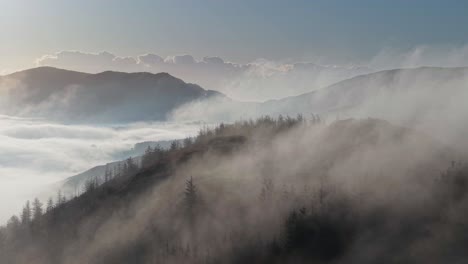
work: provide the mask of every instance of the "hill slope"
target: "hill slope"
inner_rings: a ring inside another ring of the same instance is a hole
[[[147,120],[164,120],[168,112],[180,105],[194,100],[205,99],[214,96],[223,96],[217,92],[206,90],[194,84],[189,84],[166,73],[153,74],[142,72],[138,73],[106,72],[95,74],[90,74],[47,67],[40,67],[11,74],[0,78],[0,93],[2,97],[0,104],[0,110],[2,114],[21,116],[46,118],[68,122],[121,122]]]
[[[396,124],[409,127],[423,131],[430,131],[433,136],[447,144],[458,145],[466,151],[468,144],[464,138],[468,131],[468,103],[468,68],[442,68],[424,67],[422,68],[388,70],[359,76],[340,82],[317,91],[283,99],[267,101],[262,103],[248,102],[237,102],[225,98],[187,104],[177,109],[172,115],[175,119],[186,120],[199,119],[223,121],[227,119],[234,120],[265,115],[276,116],[280,114],[294,116],[301,114],[308,117],[312,114],[318,114],[329,120],[348,118],[380,118]]]
[[[128,151],[126,151],[120,154],[122,160],[111,162],[104,165],[98,165],[78,174],[71,176],[60,182],[57,188],[61,190],[63,194],[68,196],[73,195],[80,192],[84,189],[85,184],[91,180],[96,179],[101,182],[103,181],[107,170],[108,170],[108,173],[114,174],[119,168],[124,166],[128,157],[132,157],[133,161],[138,165],[140,165],[142,156],[149,148],[153,148],[157,147],[165,150],[169,149],[172,142],[180,143],[182,140],[165,140],[163,141],[152,141],[142,142],[135,144],[134,148]]]
[[[175,118],[190,119],[208,119],[219,120],[227,117],[235,120],[252,116],[270,115],[275,116],[280,114],[294,116],[298,114],[318,114],[325,116],[338,114],[353,117],[374,117],[386,119],[397,116],[406,117],[430,114],[435,114],[430,110],[437,110],[450,111],[450,104],[466,105],[462,102],[468,98],[468,68],[445,68],[423,67],[421,68],[388,70],[354,77],[337,83],[316,91],[277,100],[271,100],[259,103],[255,102],[238,102],[223,98],[194,104],[189,104],[179,109],[174,114]],[[446,111],[441,114],[448,114]]]
[[[468,199],[468,169],[460,165],[452,165],[446,173],[440,174],[453,158],[450,152],[425,135],[379,120],[345,120],[326,125],[316,121],[307,123],[300,119],[275,120],[264,118],[257,121],[224,125],[212,130],[202,131],[195,141],[184,147],[151,153],[143,167],[115,178],[99,186],[90,186],[86,193],[67,202],[60,202],[44,214],[36,217],[31,221],[12,218],[6,228],[0,230],[0,259],[14,263],[182,263],[374,263],[384,260],[413,263],[440,263],[444,260],[456,262],[467,258],[465,225],[456,224],[467,220],[464,208]]]
[[[386,101],[381,107],[393,107],[392,104],[403,103],[399,99],[406,98],[414,104],[421,103],[414,96],[424,93],[424,99],[441,102],[464,91],[468,91],[468,68],[445,68],[423,67],[421,68],[388,70],[359,76],[336,83],[321,90],[283,99],[265,102],[261,107],[262,111],[272,113],[286,113],[293,114],[309,112],[317,113],[321,114],[345,112],[367,105],[373,100],[378,100],[385,96]]]

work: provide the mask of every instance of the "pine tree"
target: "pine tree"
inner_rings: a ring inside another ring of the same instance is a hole
[[[127,158],[124,165],[125,170],[125,174],[132,174],[137,172],[138,171],[138,167],[136,163],[135,163],[133,158],[132,157],[128,157],[130,158]]]
[[[106,166],[104,178],[104,182],[108,182],[111,178],[112,177],[111,175],[111,171],[109,167],[109,164],[106,164]]]
[[[53,200],[52,198],[49,198],[47,203],[46,210],[47,213],[52,211],[53,207],[54,207]]]
[[[63,195],[62,197],[61,204],[65,204],[66,203],[68,199],[67,199],[66,195]]]
[[[21,222],[23,226],[29,226],[29,225],[31,221],[31,212],[30,201],[28,200],[25,205],[22,211],[21,218]]]
[[[7,226],[12,225],[18,227],[19,227],[19,226],[21,222],[19,218],[17,217],[19,216],[14,215],[12,216],[11,216],[7,223]]]
[[[116,171],[115,175],[117,176],[121,176],[123,174],[123,170],[121,162],[118,162]]]
[[[183,145],[184,147],[188,147],[192,145],[193,143],[193,141],[191,137],[188,137],[183,140]]]
[[[85,192],[90,192],[96,189],[98,186],[99,185],[97,177],[93,177],[95,178],[88,179],[85,183],[84,189],[85,187]]]
[[[171,142],[170,146],[170,150],[173,151],[177,150],[179,148],[179,144],[178,141],[175,140]]]
[[[38,198],[35,198],[34,202],[33,203],[33,219],[36,220],[40,219],[43,213],[42,205],[43,207],[43,205]]]
[[[154,159],[154,150],[150,147],[152,146],[148,146],[145,151],[145,152],[142,157],[141,164],[143,168],[150,166]]]
[[[19,218],[15,215],[14,215],[8,220],[7,224],[7,228],[10,230],[14,232],[16,232],[20,229],[21,225],[21,222]]]
[[[60,206],[62,199],[62,195],[61,190],[58,190],[57,192],[56,205],[59,206]]]
[[[193,215],[195,209],[198,203],[198,198],[197,189],[194,183],[193,178],[191,175],[190,179],[186,180],[186,185],[184,194],[185,204],[187,208],[188,214]]]

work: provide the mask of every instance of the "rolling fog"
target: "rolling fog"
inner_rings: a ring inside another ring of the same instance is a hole
[[[437,237],[414,234],[400,235],[413,225],[425,227],[426,232],[454,232],[446,238],[457,238],[457,234],[450,224],[464,216],[443,208],[445,200],[440,201],[439,191],[445,192],[445,186],[440,183],[440,175],[455,157],[442,146],[431,139],[412,130],[394,126],[384,121],[369,119],[337,121],[331,124],[297,125],[290,126],[270,120],[258,122],[259,126],[239,123],[219,130],[219,136],[244,135],[248,138],[245,143],[226,153],[213,149],[194,155],[185,162],[175,160],[171,175],[159,183],[150,186],[143,192],[130,192],[127,196],[101,201],[101,206],[83,219],[73,218],[77,225],[72,225],[74,239],[64,237],[63,244],[54,242],[30,243],[27,254],[17,255],[18,263],[27,263],[29,258],[36,258],[47,263],[46,248],[53,248],[62,263],[126,263],[133,261],[140,263],[244,263],[248,259],[254,263],[267,263],[271,253],[270,243],[284,243],[284,224],[292,210],[306,210],[311,218],[332,227],[331,239],[339,239],[332,247],[332,256],[351,263],[374,263],[383,256],[404,257],[409,256],[426,263],[437,263],[451,244]],[[189,178],[193,179],[196,189],[198,205],[192,214],[186,209],[184,189]],[[65,211],[72,215],[79,210],[80,201],[97,199],[99,192],[111,186],[84,194],[84,198],[75,202],[75,207]],[[305,252],[313,259],[319,258],[317,263],[328,263],[328,256],[314,250]],[[170,157],[183,157],[182,153],[193,153],[189,147],[167,152]],[[197,149],[197,144],[211,144],[209,135],[206,142],[202,136],[191,146]],[[311,263],[303,259],[286,258],[284,263]],[[442,223],[437,219],[439,212],[444,217]],[[135,176],[137,181],[149,176],[140,176]],[[421,254],[424,249],[430,249],[428,253]]]
[[[423,67],[383,71],[355,77],[330,86],[319,91],[275,101],[270,101],[263,103],[234,103],[215,98],[199,102],[188,103],[172,112],[171,117],[173,121],[193,120],[218,121],[229,120],[233,121],[252,116],[261,116],[267,114],[274,116],[280,114],[294,116],[301,114],[308,116],[313,113],[318,114],[329,121],[351,118],[377,118],[387,120],[394,124],[412,128],[431,136],[456,150],[467,154],[468,147],[465,138],[468,133],[468,103],[468,68],[431,68]]]
[[[467,154],[468,144],[464,138],[468,131],[467,119],[468,77],[463,74],[452,78],[450,74],[435,75],[425,74],[403,74],[389,82],[388,78],[376,78],[369,81],[353,83],[341,90],[319,92],[305,107],[295,102],[273,105],[273,110],[258,103],[236,103],[214,100],[203,101],[187,104],[173,110],[170,116],[171,123],[138,123],[119,126],[89,125],[65,125],[37,119],[28,119],[2,116],[0,127],[2,153],[0,159],[1,201],[6,201],[0,204],[0,222],[18,211],[26,200],[39,196],[44,197],[44,189],[60,180],[101,164],[116,160],[119,153],[131,149],[135,143],[180,138],[193,135],[200,129],[201,124],[192,122],[202,120],[209,123],[230,122],[268,114],[275,116],[279,113],[294,115],[301,113],[308,117],[312,113],[317,113],[330,122],[336,119],[357,118],[381,118],[398,125],[412,128],[463,154]],[[309,108],[316,105],[325,105],[323,108]]]
[[[323,122],[313,128],[300,126],[274,137],[270,127],[257,129],[239,152],[224,156],[209,152],[174,167],[168,180],[151,187],[148,193],[137,193],[107,219],[89,216],[89,222],[75,227],[85,234],[63,247],[65,263],[99,263],[101,255],[118,256],[120,248],[132,250],[136,241],[163,250],[165,242],[184,249],[198,245],[193,262],[205,254],[214,260],[229,258],[236,247],[257,249],[267,255],[261,247],[282,235],[284,221],[290,212],[301,207],[316,210],[323,205],[322,191],[326,191],[330,214],[352,211],[354,221],[371,222],[375,212],[383,208],[389,223],[402,221],[402,228],[415,222],[427,220],[432,231],[438,235],[437,230],[452,230],[451,223],[465,216],[443,211],[448,222],[425,219],[427,215],[436,218],[441,210],[435,186],[442,172],[454,161],[465,161],[468,148],[465,138],[468,133],[468,80],[465,69],[433,69],[428,71],[415,69],[411,71],[382,72],[347,80],[314,93],[268,102],[244,102],[213,99],[188,103],[171,111],[168,123],[137,123],[114,125],[83,125],[54,123],[45,120],[0,116],[0,223],[19,212],[25,201],[38,196],[42,200],[55,195],[57,182],[93,167],[118,159],[137,142],[177,139],[195,135],[205,123],[232,122],[268,115],[275,117],[279,114],[294,116],[302,113],[307,120],[314,113],[322,116]],[[265,93],[275,98],[313,90],[302,87],[294,89],[296,82],[311,83],[298,76],[297,68],[263,62],[249,68],[256,77],[252,79],[238,75],[243,80],[232,86],[222,86],[218,90],[229,93],[229,89],[238,89],[238,98],[266,99]],[[407,243],[407,248],[396,252],[410,255],[415,251],[420,261],[430,259],[431,254],[421,254],[422,248],[431,248],[433,256],[443,258],[444,254],[436,249],[450,247],[436,237],[419,239],[415,243],[396,236],[373,245],[377,238],[358,235],[352,246],[360,249],[343,256],[353,262],[393,252],[387,246],[395,242]],[[184,186],[189,176],[193,177],[206,210],[199,214],[195,229],[181,216],[180,207]],[[386,65],[416,67],[439,59],[428,57],[424,48],[399,57],[398,61]],[[180,263],[186,257],[180,252],[171,257],[152,252],[141,256],[148,263],[161,257],[169,263]],[[445,65],[458,65],[456,54],[463,54],[467,49],[453,51],[453,55],[441,63]],[[389,61],[390,52],[384,52],[371,63],[382,65]],[[393,232],[384,220],[375,232]],[[157,230],[159,237],[147,236],[148,228]],[[231,136],[249,133],[248,129],[227,133]],[[98,216],[107,212],[104,206],[96,211]],[[190,67],[184,65],[188,71],[202,62],[195,62]],[[94,231],[93,221],[99,222],[99,230]],[[339,121],[360,117],[362,121]],[[263,202],[259,202],[259,196],[270,196]],[[317,83],[322,83],[320,75],[315,75]],[[364,257],[357,252],[370,252]],[[342,209],[342,200],[349,204]],[[308,75],[310,68],[300,74]],[[464,200],[457,206],[466,206]],[[388,120],[377,121],[368,117]],[[91,241],[86,235],[93,234]]]
[[[202,125],[195,123],[136,123],[120,125],[99,126],[83,125],[67,125],[49,122],[44,120],[19,118],[8,116],[0,116],[0,222],[4,223],[8,217],[19,212],[25,201],[40,197],[43,201],[50,196],[54,196],[60,181],[97,165],[101,165],[122,158],[121,153],[132,149],[135,143],[146,141],[152,141],[176,139],[194,135]]]

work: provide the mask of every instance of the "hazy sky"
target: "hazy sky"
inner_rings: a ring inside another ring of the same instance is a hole
[[[34,60],[45,54],[51,54],[64,50],[75,50],[91,52],[108,51],[123,56],[134,56],[149,52],[164,55],[187,53],[197,57],[210,56],[219,56],[235,62],[248,62],[258,58],[277,60],[302,60],[343,62],[367,60],[386,47],[404,50],[420,45],[462,46],[468,44],[468,1],[398,0],[323,1],[301,0],[284,1],[270,0],[199,0],[154,0],[150,1],[100,0],[67,1],[63,0],[0,0],[0,72],[4,72],[34,66]]]

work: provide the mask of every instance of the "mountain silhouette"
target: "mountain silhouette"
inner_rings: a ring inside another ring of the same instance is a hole
[[[96,74],[90,74],[48,67],[39,67],[7,75],[0,78],[0,86],[3,99],[1,113],[9,115],[43,118],[62,121],[69,123],[78,122],[123,122],[149,120],[164,120],[169,112],[180,105],[195,100],[200,100],[216,96],[224,96],[217,92],[203,89],[198,85],[187,83],[166,73],[153,74],[144,72],[128,73],[108,71]]]

